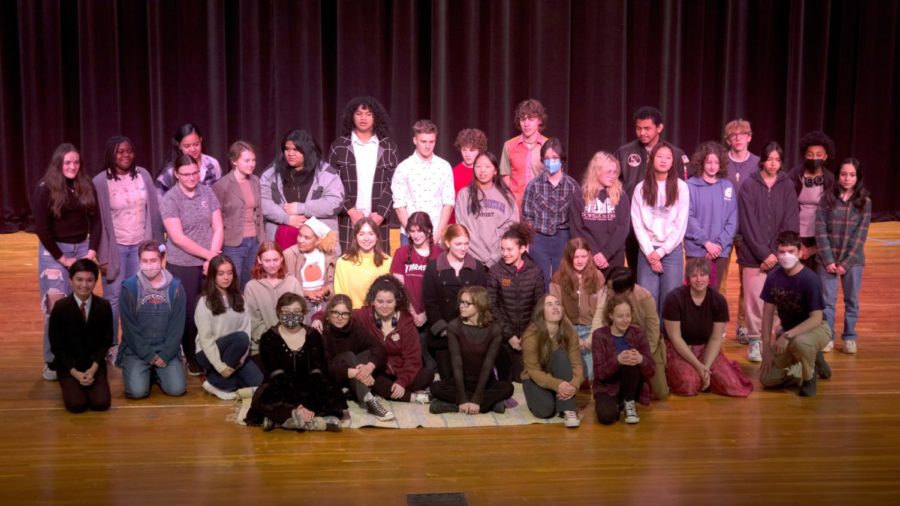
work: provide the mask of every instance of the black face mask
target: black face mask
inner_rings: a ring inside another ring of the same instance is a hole
[[[812,172],[817,171],[825,165],[825,160],[817,159],[806,159],[804,162],[804,166],[806,170]]]

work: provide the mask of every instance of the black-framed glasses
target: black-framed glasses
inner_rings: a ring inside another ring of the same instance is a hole
[[[330,313],[331,316],[337,318],[348,318],[351,316],[351,312],[340,311],[332,310]]]

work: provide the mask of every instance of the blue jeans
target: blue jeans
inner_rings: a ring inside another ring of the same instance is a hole
[[[652,271],[646,256],[640,251],[637,272],[637,284],[647,289],[652,295],[656,303],[657,311],[661,321],[662,310],[665,297],[672,290],[683,285],[683,272],[684,268],[682,246],[678,245],[673,251],[662,258],[663,273],[659,274]]]
[[[581,353],[583,364],[585,371],[585,377],[589,380],[593,380],[593,366],[592,349],[590,348],[581,351]],[[578,335],[580,342],[584,342],[591,335],[590,333],[591,325],[574,325]]]
[[[825,303],[824,315],[834,340],[835,332],[834,332],[838,286],[839,281],[843,291],[845,311],[843,332],[841,337],[843,341],[857,340],[856,326],[859,312],[859,293],[864,266],[860,265],[851,266],[844,276],[828,273],[820,263],[818,267],[818,274],[821,281]]]
[[[566,244],[569,240],[571,231],[567,230],[558,230],[555,235],[546,235],[539,233],[535,233],[533,241],[529,249],[531,257],[544,273],[545,286],[544,288],[545,292],[549,290],[549,282],[554,271],[558,269]]]
[[[236,370],[227,378],[223,377],[212,365],[205,355],[203,351],[197,350],[196,359],[205,372],[207,381],[214,386],[227,392],[233,392],[244,387],[254,387],[259,386],[264,378],[262,373],[255,363],[249,359],[250,338],[246,333],[239,331],[217,338],[216,342],[222,362]]]
[[[234,262],[235,272],[235,277],[239,279],[242,290],[251,278],[251,272],[256,260],[257,253],[259,248],[259,243],[256,237],[245,237],[239,246],[223,246],[223,254],[228,257]]]
[[[117,247],[119,259],[119,272],[117,278],[110,281],[104,275],[102,280],[103,288],[103,296],[110,302],[113,315],[113,346],[118,345],[119,329],[119,298],[123,281],[138,273],[140,263],[138,252],[138,245],[124,245],[118,244]]]
[[[41,307],[44,314],[43,325],[43,353],[44,363],[51,364],[54,360],[49,341],[49,317],[51,309],[48,298],[51,295],[59,295],[66,296],[73,292],[69,280],[68,269],[58,262],[39,242],[38,249],[38,276]],[[89,250],[89,244],[87,239],[80,243],[56,243],[64,256],[77,259],[86,256]]]
[[[183,363],[180,354],[163,368],[156,367],[142,360],[136,356],[129,354],[122,358],[123,383],[126,396],[135,399],[147,397],[150,393],[152,373],[156,375],[159,380],[161,390],[169,396],[179,396],[184,394],[186,390],[185,372]]]

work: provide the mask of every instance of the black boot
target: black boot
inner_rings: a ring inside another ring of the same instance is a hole
[[[827,380],[832,377],[832,371],[825,359],[822,351],[818,351],[816,355],[815,364],[815,371],[819,378]]]
[[[812,379],[803,381],[801,387],[799,391],[799,395],[803,397],[811,397],[816,395],[816,382],[817,380],[816,375],[813,375]]]

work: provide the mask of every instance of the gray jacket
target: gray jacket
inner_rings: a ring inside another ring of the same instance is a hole
[[[120,268],[118,246],[112,221],[107,171],[103,170],[93,178],[93,183],[96,189],[99,210],[103,229],[98,254],[98,263],[105,268],[105,278],[110,281],[117,279]],[[144,180],[147,196],[147,201],[144,240],[153,239],[163,243],[163,226],[158,204],[158,199],[153,180],[148,171],[141,167],[137,167],[138,176]]]
[[[337,171],[326,162],[322,160],[317,168],[313,183],[311,187],[305,203],[300,204],[299,213],[309,217],[315,217],[327,224],[334,231],[338,231],[337,214],[340,209],[344,196],[344,187]],[[266,239],[273,240],[279,224],[286,224],[289,218],[288,214],[283,210],[282,205],[287,203],[284,195],[283,180],[276,172],[274,165],[270,165],[263,173],[260,178],[260,186],[262,202],[262,209],[265,220]]]

